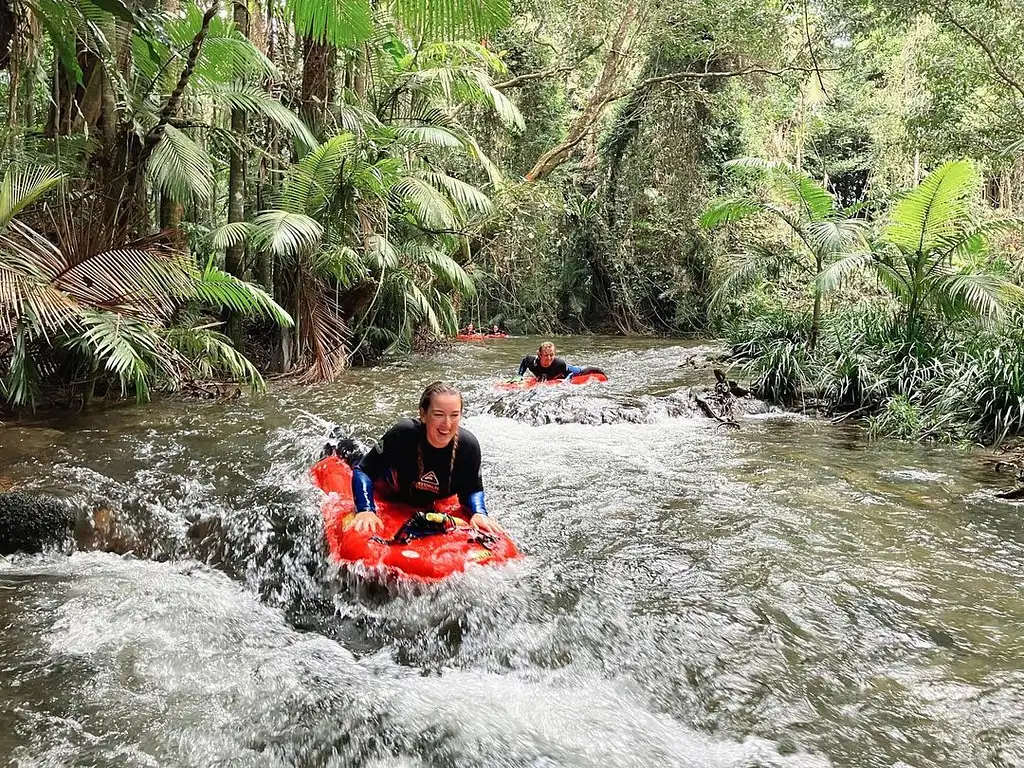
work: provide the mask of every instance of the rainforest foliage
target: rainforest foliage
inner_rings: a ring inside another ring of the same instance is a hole
[[[329,381],[348,364],[449,336],[466,321],[522,332],[600,332],[727,337],[763,397],[869,416],[878,432],[998,442],[1024,426],[1019,209],[1024,172],[1024,9],[1010,0],[597,0],[448,0],[232,0],[0,0],[0,399],[10,407],[87,401],[234,380],[260,386],[266,373]]]

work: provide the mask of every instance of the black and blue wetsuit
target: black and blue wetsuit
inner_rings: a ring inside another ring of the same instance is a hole
[[[487,514],[480,471],[481,453],[479,443],[473,434],[460,427],[457,439],[444,448],[436,448],[427,441],[425,425],[418,419],[404,419],[392,427],[375,447],[353,467],[353,495],[357,512],[376,511],[374,500],[374,484],[379,481],[398,500],[416,507],[429,508],[434,501],[455,494],[471,514]]]
[[[583,369],[569,364],[562,357],[554,357],[551,364],[546,367],[541,366],[538,355],[528,355],[522,359],[517,376],[522,377],[527,370],[531,371],[538,380],[554,380],[566,378],[581,373]]]

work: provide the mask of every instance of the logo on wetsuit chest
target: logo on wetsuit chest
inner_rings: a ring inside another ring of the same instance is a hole
[[[419,480],[414,483],[414,488],[435,494],[440,493],[440,486],[439,481],[434,471],[430,471],[422,475]]]

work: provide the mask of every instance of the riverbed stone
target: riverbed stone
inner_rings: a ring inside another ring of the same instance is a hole
[[[75,515],[65,501],[51,495],[12,491],[0,493],[0,554],[7,555],[17,552],[36,553],[48,548],[61,546],[70,540],[74,527]]]

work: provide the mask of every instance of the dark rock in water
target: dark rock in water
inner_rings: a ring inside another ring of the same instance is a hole
[[[558,424],[575,424],[648,423],[652,421],[648,406],[641,401],[628,398],[611,398],[578,393],[527,392],[500,399],[490,407],[489,412],[493,415],[511,418],[536,425],[553,423]]]
[[[53,496],[20,492],[0,493],[0,554],[7,555],[15,552],[36,553],[48,548],[62,546],[71,540],[75,522],[75,514],[65,502]]]

